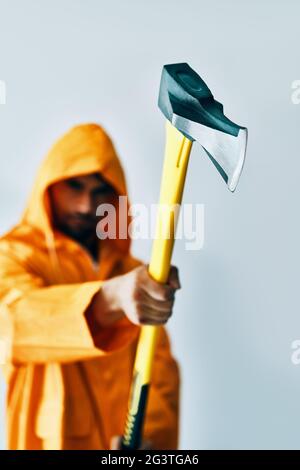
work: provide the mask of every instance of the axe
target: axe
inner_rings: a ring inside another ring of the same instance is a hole
[[[234,123],[223,114],[223,105],[215,100],[209,88],[196,72],[186,63],[164,65],[162,73],[158,104],[166,119],[166,142],[165,153],[156,226],[156,233],[152,248],[151,257],[148,270],[151,277],[162,283],[166,283],[168,279],[176,229],[177,218],[174,214],[174,207],[181,203],[190,152],[194,141],[198,141],[217,169],[226,183],[230,191],[234,191],[238,183],[244,162],[247,142],[247,129]],[[161,326],[143,325],[140,332],[135,360],[124,434],[121,441],[121,448],[125,450],[139,449],[141,442],[143,424],[146,408],[156,343]]]

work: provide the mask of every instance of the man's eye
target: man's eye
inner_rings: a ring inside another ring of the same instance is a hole
[[[67,183],[70,188],[74,190],[81,190],[82,188],[82,184],[79,182],[75,180],[68,180]]]
[[[111,187],[108,185],[104,185],[106,186],[102,186],[94,190],[93,193],[96,196],[106,194],[110,192],[111,191]]]

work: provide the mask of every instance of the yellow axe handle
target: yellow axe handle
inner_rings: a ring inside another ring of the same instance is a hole
[[[160,196],[156,225],[156,232],[152,248],[151,258],[148,271],[152,278],[161,283],[167,283],[169,274],[179,209],[181,203],[187,169],[192,142],[167,121],[166,128],[166,144],[163,171],[161,183]],[[143,424],[150,381],[156,342],[159,332],[160,326],[144,325],[141,329],[136,354],[133,372],[133,380],[131,386],[125,430],[121,445],[122,449],[138,449],[141,443]]]

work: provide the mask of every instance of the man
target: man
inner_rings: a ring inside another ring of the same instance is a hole
[[[161,325],[145,419],[143,445],[156,449],[176,449],[178,444],[179,389],[180,385],[179,367],[171,352],[169,339],[164,325],[172,313],[175,291],[180,287],[176,268],[172,267],[168,284],[161,285],[149,277],[145,264],[130,255],[130,238],[98,239],[96,232],[96,209],[102,203],[114,203],[118,220],[129,220],[127,200],[126,213],[121,213],[117,196],[127,196],[124,174],[111,140],[99,125],[87,124],[73,128],[54,145],[40,168],[28,205],[20,223],[0,239],[0,327],[2,338],[5,330],[11,347],[10,355],[3,368],[7,383],[7,433],[9,449],[103,449],[118,448],[125,423],[133,367],[139,331],[142,324]]]

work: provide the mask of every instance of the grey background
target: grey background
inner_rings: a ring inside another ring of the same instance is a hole
[[[164,120],[156,105],[162,64],[186,61],[202,76],[233,120],[249,128],[249,143],[246,165],[236,194],[230,194],[212,165],[203,155],[199,146],[194,145],[184,197],[185,202],[205,203],[205,243],[202,251],[185,251],[183,242],[177,242],[173,260],[180,268],[183,289],[178,293],[175,311],[169,325],[174,354],[180,362],[182,374],[181,449],[299,448],[300,392],[300,368],[291,363],[291,342],[300,337],[299,286],[299,139],[300,105],[291,104],[291,82],[300,78],[299,55],[299,30],[300,4],[296,1],[176,1],[56,0],[40,2],[32,0],[0,0],[0,78],[7,83],[7,104],[0,106],[0,200],[0,228],[2,232],[16,222],[24,206],[37,166],[54,140],[74,124],[90,121],[102,123],[114,140],[126,170],[131,200],[148,204],[157,202],[164,144]],[[147,261],[150,255],[151,241],[137,241],[133,252]],[[3,413],[4,386],[2,382],[0,440],[4,447]]]

